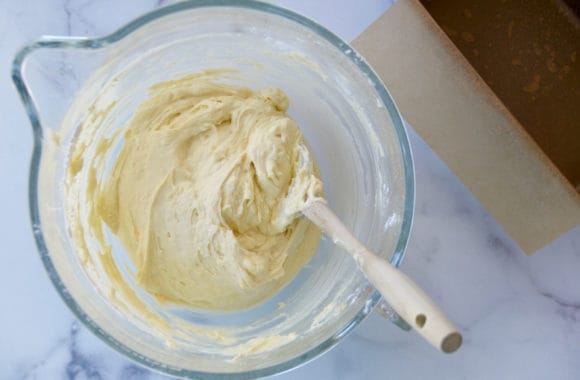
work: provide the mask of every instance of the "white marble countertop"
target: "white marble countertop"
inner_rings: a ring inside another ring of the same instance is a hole
[[[282,379],[559,379],[580,379],[580,226],[531,257],[526,257],[423,141],[410,131],[416,166],[417,194],[414,226],[403,268],[438,301],[464,332],[464,347],[453,355],[443,355],[424,343],[416,334],[403,332],[375,313],[334,349],[311,363],[278,377]],[[27,184],[32,138],[28,121],[10,80],[9,69],[14,52],[23,44],[41,35],[103,35],[142,13],[159,6],[162,1],[124,1],[31,0],[19,2],[0,1],[0,179],[0,226],[2,246],[0,273],[0,379],[150,379],[165,378],[133,364],[95,337],[77,322],[55,291],[39,259],[29,226]],[[309,1],[285,0],[279,3],[314,19],[347,40],[351,40],[391,5],[392,1],[382,0]]]

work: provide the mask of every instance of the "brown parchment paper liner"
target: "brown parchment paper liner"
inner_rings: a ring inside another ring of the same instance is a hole
[[[522,249],[526,254],[531,254],[580,223],[580,198],[577,193],[478,75],[417,0],[399,0],[354,41],[354,46],[371,64],[387,86],[405,119],[434,150]]]

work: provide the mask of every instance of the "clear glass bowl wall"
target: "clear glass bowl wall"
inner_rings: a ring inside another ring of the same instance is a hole
[[[139,362],[171,374],[189,377],[207,377],[226,375],[263,376],[295,367],[331,347],[369,313],[379,300],[379,296],[358,271],[353,260],[324,237],[314,257],[291,283],[270,300],[250,310],[230,313],[215,313],[160,305],[138,288],[138,295],[156,312],[200,329],[200,333],[177,334],[173,345],[168,346],[166,337],[146,328],[147,322],[135,311],[120,309],[111,304],[85,272],[67,224],[64,181],[69,150],[89,107],[106,107],[112,98],[116,102],[108,111],[95,141],[125,126],[137,106],[144,100],[150,85],[208,69],[227,68],[239,71],[225,81],[256,89],[273,86],[283,89],[290,98],[290,114],[299,124],[318,163],[330,206],[364,243],[396,265],[400,264],[409,233],[413,202],[413,173],[408,144],[398,112],[381,82],[366,64],[347,44],[312,22],[288,11],[260,3],[231,1],[217,6],[206,6],[205,2],[186,2],[150,13],[109,36],[99,39],[49,38],[25,48],[15,61],[14,78],[35,129],[35,150],[31,171],[30,194],[33,227],[43,261],[60,294],[82,322],[113,347]],[[296,334],[296,338],[269,351],[250,354],[239,360],[233,360],[235,346],[255,337]],[[121,246],[110,236],[115,260],[130,283],[132,266]],[[216,329],[227,329],[240,340],[235,344],[207,338],[205,334]],[[85,160],[89,161],[96,146],[88,146]],[[107,155],[107,162],[113,163],[118,149]],[[90,247],[91,255],[98,255],[99,246]],[[329,305],[339,305],[326,314]]]

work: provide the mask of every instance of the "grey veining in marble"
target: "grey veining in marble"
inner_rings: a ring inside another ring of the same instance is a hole
[[[443,355],[424,343],[416,334],[403,332],[375,313],[365,321],[335,349],[312,362],[278,377],[282,379],[570,379],[580,379],[580,226],[530,257],[526,257],[424,142],[409,129],[416,167],[417,194],[414,226],[403,269],[431,294],[453,318],[464,332],[465,342],[461,350],[454,355]],[[41,35],[72,35],[95,36],[109,33],[138,15],[162,5],[165,1],[91,1],[61,0],[9,2],[0,0],[0,80],[0,226],[2,246],[0,272],[0,379],[158,379],[165,378],[131,362],[100,341],[77,322],[54,290],[38,258],[29,225],[27,198],[27,175],[32,143],[29,125],[8,75],[13,54],[23,44]],[[311,17],[347,40],[351,40],[391,5],[392,1],[299,1],[285,0],[278,3]]]

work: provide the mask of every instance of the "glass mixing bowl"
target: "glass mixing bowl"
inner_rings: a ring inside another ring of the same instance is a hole
[[[286,91],[291,102],[289,113],[300,125],[318,163],[329,205],[362,242],[396,266],[401,262],[410,231],[414,193],[413,168],[408,142],[399,113],[383,84],[361,56],[328,30],[297,14],[266,3],[232,1],[186,1],[148,13],[110,35],[100,38],[45,37],[23,48],[14,59],[13,78],[29,116],[35,134],[29,186],[30,208],[34,235],[46,270],[63,299],[84,325],[113,348],[140,363],[171,375],[196,378],[261,377],[296,367],[331,348],[373,310],[381,298],[358,271],[354,260],[324,237],[313,259],[302,269],[294,280],[269,300],[249,310],[218,313],[159,304],[133,282],[134,269],[123,249],[109,233],[113,261],[122,277],[153,316],[167,321],[167,330],[159,331],[142,312],[111,302],[111,289],[99,265],[90,266],[86,262],[97,262],[102,250],[87,231],[87,255],[79,253],[66,202],[73,195],[83,199],[91,169],[84,166],[75,191],[65,185],[71,148],[85,135],[87,126],[95,127],[93,138],[85,139],[84,161],[93,159],[99,139],[113,138],[118,147],[122,142],[122,129],[152,84],[208,69],[231,68],[238,72],[225,80],[257,89],[274,85]],[[114,149],[104,159],[112,163],[119,149]],[[96,173],[97,178],[106,178],[106,170]],[[81,210],[80,219],[91,217]]]

